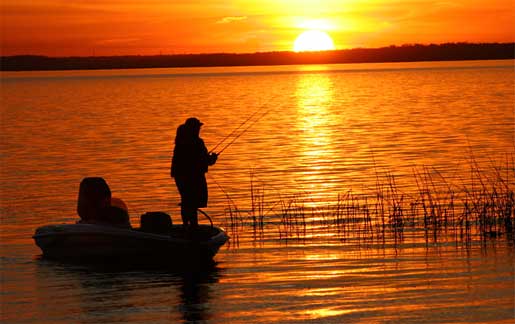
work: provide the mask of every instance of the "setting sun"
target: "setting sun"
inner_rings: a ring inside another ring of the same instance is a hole
[[[334,50],[335,48],[334,43],[331,37],[325,32],[317,30],[309,30],[300,34],[295,40],[293,48],[295,52],[310,51],[315,51]]]

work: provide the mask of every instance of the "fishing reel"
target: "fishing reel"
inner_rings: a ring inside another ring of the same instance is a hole
[[[210,152],[209,157],[209,163],[210,165],[214,164],[217,161],[219,154],[220,153]]]

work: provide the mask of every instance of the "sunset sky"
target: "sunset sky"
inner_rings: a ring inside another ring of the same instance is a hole
[[[201,1],[171,0],[150,0],[144,1],[118,0],[4,0],[0,3],[1,15],[0,22],[1,55],[38,54],[54,56],[133,55],[228,52],[233,53],[249,53],[261,51],[277,51],[292,50],[295,39],[301,32],[312,29],[325,31],[331,36],[337,49],[360,47],[376,47],[414,43],[475,42],[515,42],[515,2],[511,0],[457,0],[449,1],[427,0],[373,0],[369,1],[349,0],[306,0],[302,1],[282,0],[207,0]]]

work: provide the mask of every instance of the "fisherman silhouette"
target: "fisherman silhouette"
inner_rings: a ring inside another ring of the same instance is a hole
[[[177,129],[171,167],[171,177],[175,179],[175,182],[181,197],[181,214],[183,223],[185,227],[193,229],[198,226],[198,208],[207,207],[208,195],[208,189],[205,175],[208,171],[208,167],[214,164],[219,156],[215,153],[209,153],[203,141],[200,137],[200,129],[203,124],[197,118],[191,117],[186,120],[184,124],[180,125]]]

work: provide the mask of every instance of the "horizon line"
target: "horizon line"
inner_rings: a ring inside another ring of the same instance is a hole
[[[99,57],[97,58],[106,57],[148,57],[171,56],[191,56],[214,55],[245,55],[264,54],[283,53],[298,54],[321,53],[330,53],[357,50],[375,50],[380,49],[401,47],[430,46],[457,45],[487,45],[498,44],[502,45],[515,44],[515,39],[514,41],[502,42],[469,42],[465,41],[455,42],[433,43],[406,43],[399,45],[393,44],[376,47],[358,47],[337,49],[316,51],[303,51],[285,50],[267,51],[245,52],[220,52],[188,53],[173,53],[165,54],[161,53],[157,54],[124,54],[102,55],[70,55],[56,56],[41,54],[22,54],[4,55],[0,54],[0,57],[34,57],[57,58],[88,58]]]

